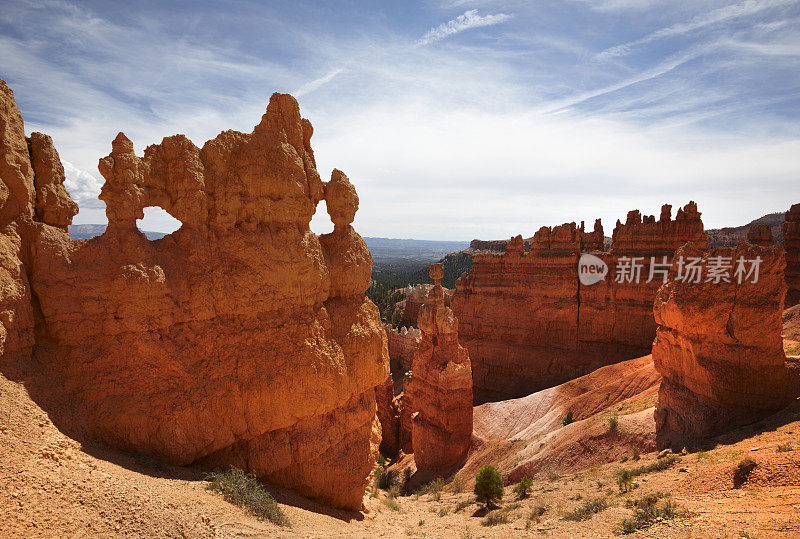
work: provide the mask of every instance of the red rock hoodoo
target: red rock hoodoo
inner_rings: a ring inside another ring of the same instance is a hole
[[[422,340],[414,356],[411,380],[405,386],[406,394],[411,394],[412,401],[403,401],[404,411],[410,414],[412,426],[412,441],[415,463],[419,469],[443,469],[459,464],[465,457],[470,448],[473,428],[472,379],[469,354],[458,342],[458,322],[451,309],[445,306],[443,292],[440,281],[443,276],[443,265],[431,264],[430,274],[435,283],[419,313],[418,322],[422,335]]]
[[[784,245],[786,253],[786,280],[788,289],[786,299],[786,307],[790,307],[800,303],[800,203],[791,206],[790,210],[786,212],[785,220],[782,226],[782,230],[784,235]]]
[[[785,406],[796,392],[787,366],[781,339],[783,300],[785,291],[783,249],[777,246],[758,246],[742,241],[736,249],[718,249],[702,253],[692,243],[679,249],[667,283],[658,292],[654,306],[658,327],[653,349],[654,365],[663,377],[656,408],[657,442],[661,447],[679,447],[758,419]],[[698,270],[693,273],[686,269],[690,260]],[[682,269],[680,260],[688,262]],[[718,268],[730,268],[722,273]]]
[[[576,378],[605,365],[649,354],[656,328],[652,312],[652,302],[658,289],[663,283],[675,249],[691,240],[707,246],[707,238],[695,203],[691,202],[678,211],[675,221],[671,217],[671,206],[665,205],[657,222],[654,216],[642,217],[637,210],[629,212],[626,223],[617,222],[610,252],[603,252],[603,228],[598,219],[590,233],[572,223],[554,227],[544,227],[535,234],[529,251],[525,252],[522,236],[511,239],[504,254],[475,254],[471,272],[456,282],[453,310],[460,321],[460,336],[469,353],[472,363],[475,403],[523,396]],[[581,284],[579,277],[579,262],[583,253],[591,253],[609,269],[604,279],[589,285]]]
[[[148,453],[177,464],[235,465],[255,473],[260,479],[293,488],[337,507],[360,508],[368,478],[377,457],[381,429],[376,416],[375,388],[388,377],[387,343],[377,309],[364,295],[370,280],[372,260],[364,242],[351,226],[359,202],[356,191],[343,173],[335,169],[328,184],[320,181],[310,143],[312,128],[291,96],[274,94],[261,121],[250,134],[226,131],[199,149],[183,135],[171,136],[135,156],[132,142],[120,133],[98,167],[106,180],[100,198],[106,202],[109,225],[104,235],[85,241],[70,241],[65,230],[77,208],[62,186],[63,170],[49,137],[33,134],[28,144],[11,91],[0,80],[0,248],[2,292],[0,299],[0,366],[5,374],[24,381],[32,396],[70,433],[121,449]],[[147,206],[160,206],[183,224],[179,230],[159,240],[149,242],[135,225]],[[308,227],[318,202],[324,199],[335,229],[319,238]]]

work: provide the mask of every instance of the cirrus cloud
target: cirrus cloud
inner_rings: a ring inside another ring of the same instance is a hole
[[[474,28],[489,26],[499,24],[507,21],[513,18],[513,15],[502,13],[482,16],[478,14],[478,10],[474,9],[465,12],[454,19],[441,24],[431,29],[418,40],[418,44],[425,45],[441,40],[458,33]]]

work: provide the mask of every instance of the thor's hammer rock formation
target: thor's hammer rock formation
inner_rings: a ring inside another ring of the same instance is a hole
[[[1,84],[0,167],[2,206],[2,360],[3,372],[22,381],[62,429],[78,437],[121,449],[151,454],[178,465],[197,463],[240,467],[269,482],[283,485],[335,506],[358,509],[381,441],[374,390],[388,375],[387,343],[377,309],[364,295],[370,280],[372,260],[365,244],[351,226],[358,206],[357,192],[342,171],[334,170],[329,183],[320,181],[310,143],[312,128],[291,96],[274,94],[260,123],[249,134],[226,130],[199,148],[183,135],[170,136],[136,156],[132,142],[120,132],[99,168],[106,181],[100,196],[107,206],[108,227],[103,235],[89,240],[70,241],[65,230],[76,208],[61,185],[63,170],[48,137],[33,135],[28,148],[11,92]],[[135,226],[145,207],[160,206],[183,224],[178,231],[151,242]],[[317,205],[323,198],[335,227],[332,233],[317,237],[308,227]]]
[[[443,291],[440,282],[443,276],[443,264],[431,264],[430,275],[435,283],[419,311],[418,326],[422,333],[422,340],[414,356],[411,379],[406,390],[413,397],[410,406],[412,426],[412,442],[416,466],[421,469],[432,470],[443,469],[459,464],[466,455],[471,445],[473,425],[472,390],[472,376],[468,351],[460,345],[458,339],[458,322],[451,309],[445,306]]]

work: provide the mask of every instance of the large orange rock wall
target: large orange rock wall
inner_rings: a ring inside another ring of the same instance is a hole
[[[359,200],[346,175],[335,169],[329,182],[320,181],[310,144],[312,129],[291,96],[273,94],[265,115],[251,134],[226,131],[199,148],[182,135],[172,136],[136,155],[131,142],[121,133],[98,166],[106,181],[100,197],[106,202],[109,225],[104,235],[85,241],[70,241],[65,230],[76,208],[62,187],[63,169],[48,137],[32,136],[28,147],[22,133],[22,121],[4,84],[1,113],[12,121],[0,121],[0,168],[4,226],[0,240],[4,286],[0,304],[3,317],[2,368],[26,380],[30,393],[71,433],[118,448],[153,454],[176,464],[236,465],[253,472],[263,480],[291,487],[333,505],[358,509],[377,454],[381,428],[376,417],[375,388],[388,377],[387,343],[377,309],[364,295],[370,279],[372,260],[364,242],[351,226]],[[146,206],[160,206],[183,223],[179,231],[151,242],[135,227]],[[335,231],[319,237],[309,230],[309,221],[321,199],[325,198]]]
[[[592,233],[571,223],[551,228],[545,226],[535,234],[529,251],[525,251],[521,235],[511,240],[505,254],[475,254],[472,272],[457,281],[453,309],[460,322],[460,339],[469,351],[472,365],[475,402],[479,403],[523,396],[583,375],[605,365],[649,354],[656,327],[652,312],[652,302],[658,288],[663,282],[663,275],[658,274],[648,283],[651,259],[667,268],[675,249],[687,241],[708,242],[695,203],[690,203],[671,219],[671,206],[664,206],[659,221],[653,216],[642,217],[638,211],[629,212],[626,224],[616,223],[611,252],[603,252],[603,229],[598,219]],[[605,279],[587,287],[578,280],[578,263],[583,252],[591,252],[607,264],[609,272]],[[617,281],[617,265],[623,258],[642,257],[636,261],[642,265],[640,282]]]
[[[662,447],[679,447],[758,419],[785,406],[798,393],[787,366],[781,339],[783,300],[786,288],[784,277],[785,258],[782,247],[753,245],[742,241],[736,249],[718,249],[708,252],[699,251],[693,243],[683,247],[676,254],[679,258],[699,258],[703,276],[699,282],[677,279],[677,264],[671,272],[670,279],[658,292],[654,306],[658,328],[653,348],[653,359],[656,368],[663,377],[656,408],[657,442]],[[718,257],[732,260],[735,267],[740,257],[745,261],[761,259],[757,281],[752,277],[739,279],[731,275],[730,282],[707,280],[709,265]]]
[[[786,217],[782,227],[784,238],[784,245],[786,252],[786,280],[787,286],[786,307],[790,307],[800,303],[800,204],[794,204],[786,213]]]

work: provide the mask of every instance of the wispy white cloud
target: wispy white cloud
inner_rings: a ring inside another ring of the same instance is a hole
[[[59,2],[24,18],[15,2],[0,17],[16,24],[14,32],[0,33],[3,75],[13,85],[28,129],[50,133],[66,165],[67,187],[82,207],[77,222],[103,222],[103,205],[96,198],[102,180],[96,172],[97,158],[107,154],[116,132],[125,131],[139,151],[169,135],[185,132],[198,146],[224,129],[250,130],[258,122],[271,92],[295,90],[303,114],[315,125],[313,144],[320,173],[325,178],[335,166],[345,171],[357,187],[361,201],[355,228],[365,235],[452,239],[530,234],[543,224],[602,217],[607,226],[634,206],[652,214],[665,202],[679,204],[698,199],[707,226],[732,225],[783,208],[800,172],[800,137],[796,112],[781,110],[781,101],[800,94],[800,77],[793,52],[798,28],[790,10],[773,10],[727,32],[696,32],[665,50],[597,61],[599,39],[608,44],[607,16],[642,18],[634,0],[607,0],[620,9],[611,13],[570,2],[505,2],[492,8],[483,0],[449,13],[480,7],[480,13],[514,13],[516,23],[505,26],[503,42],[487,42],[467,33],[443,46],[420,46],[418,28],[395,21],[340,28],[307,19],[279,21],[270,28],[282,33],[274,42],[253,44],[259,34],[210,39],[207,12],[196,30],[170,29],[171,19],[160,15],[120,25],[111,13],[59,8]],[[422,36],[430,44],[472,27],[469,16],[494,25],[502,22],[472,10]],[[670,28],[676,14],[648,12],[648,26]],[[321,232],[329,220],[321,204],[312,225]],[[698,13],[696,4],[688,0],[679,12]],[[585,24],[594,24],[591,35],[575,30]],[[59,55],[61,48],[80,52]],[[148,230],[165,230],[145,223]]]
[[[616,92],[643,82],[658,78],[672,71],[686,63],[700,56],[708,51],[708,47],[704,47],[682,52],[636,74],[613,84],[549,103],[545,109],[545,113],[558,113],[592,99]]]
[[[609,12],[613,11],[634,10],[639,11],[650,8],[664,0],[572,0],[582,3],[589,4],[592,9],[602,12],[608,11]]]
[[[634,49],[639,46],[654,42],[658,40],[688,33],[701,28],[733,19],[752,15],[767,9],[795,4],[798,0],[747,0],[741,3],[716,9],[706,13],[698,15],[687,21],[677,23],[648,34],[640,39],[606,49],[599,54],[599,58],[607,58],[629,54]]]
[[[292,93],[297,98],[299,98],[314,91],[333,80],[338,75],[343,72],[344,68],[337,68],[330,71],[324,75],[305,84]]]
[[[474,9],[465,12],[454,19],[441,24],[435,27],[430,30],[418,40],[418,44],[425,45],[435,42],[464,31],[474,28],[489,26],[499,24],[507,21],[513,18],[513,15],[501,13],[482,16],[478,14],[478,10]]]

